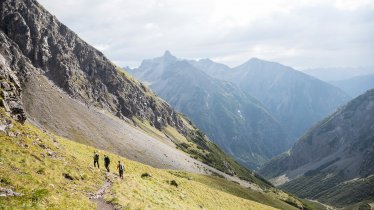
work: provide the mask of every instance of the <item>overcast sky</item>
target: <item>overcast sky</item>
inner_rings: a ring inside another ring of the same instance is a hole
[[[61,0],[38,0],[42,5],[85,40],[100,50],[109,58],[120,66],[137,67],[143,59],[156,57],[162,55],[165,50],[169,50],[178,57],[191,59],[200,58],[210,58],[216,61],[232,66],[238,65],[253,57],[279,62],[300,69],[315,67],[350,66],[374,66],[374,0],[368,0],[209,0]]]

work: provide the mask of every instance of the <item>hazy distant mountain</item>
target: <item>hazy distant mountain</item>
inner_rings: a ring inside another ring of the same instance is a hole
[[[209,59],[201,59],[197,61],[195,60],[189,60],[190,63],[197,68],[203,71],[209,75],[215,78],[218,78],[224,80],[225,75],[231,70],[231,68],[223,64],[219,63],[217,63]]]
[[[330,68],[316,68],[304,70],[303,72],[319,79],[325,81],[330,81],[345,80],[353,77],[371,74],[374,74],[374,68],[373,66],[371,67],[348,67],[342,68],[344,67],[338,68],[340,67]]]
[[[339,207],[346,206],[363,201],[374,201],[374,108],[374,89],[373,89],[354,99],[345,106],[335,113],[322,121],[315,126],[301,138],[289,152],[273,160],[260,170],[261,174],[271,178],[279,184],[289,181],[281,187],[300,196],[319,200],[322,202],[338,206]]]
[[[370,74],[372,75],[367,75],[359,76],[347,79],[346,80],[332,81],[328,82],[335,86],[340,88],[350,95],[350,96],[355,97],[362,94],[366,91],[370,89],[374,88],[374,74]]]
[[[270,158],[288,149],[290,145],[289,140],[279,124],[266,110],[259,102],[242,91],[231,83],[215,79],[196,68],[187,61],[179,60],[167,51],[164,56],[150,60],[145,60],[138,69],[135,69],[130,72],[140,79],[148,83],[153,90],[172,105],[179,111],[185,114],[204,131],[217,143],[239,161],[249,167],[254,168],[258,166]]]
[[[265,61],[255,58],[253,58],[245,63],[232,69],[227,69],[225,74],[221,72],[217,73],[211,70],[205,71],[212,67],[204,68],[200,66],[200,69],[208,73],[212,76],[232,82],[238,85],[244,91],[261,101],[292,136],[297,137],[301,135],[307,129],[327,115],[335,111],[336,108],[349,100],[349,96],[339,89],[329,84],[314,78],[303,73],[295,70],[290,67],[282,65],[278,63]]]

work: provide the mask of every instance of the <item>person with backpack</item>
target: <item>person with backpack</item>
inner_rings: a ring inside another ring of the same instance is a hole
[[[107,170],[107,172],[110,172],[109,166],[110,164],[110,160],[108,156],[106,155],[104,155],[104,163],[105,167]]]
[[[94,167],[96,167],[96,164],[99,169],[99,155],[97,151],[95,151],[94,156]]]
[[[123,178],[124,166],[123,165],[119,160],[118,163],[117,168],[119,171],[119,175],[122,180]]]

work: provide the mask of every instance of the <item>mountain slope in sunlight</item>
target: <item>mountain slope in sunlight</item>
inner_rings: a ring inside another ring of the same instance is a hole
[[[5,196],[0,199],[0,208],[26,208],[43,209],[47,208],[70,209],[95,209],[95,203],[90,199],[97,191],[108,183],[102,195],[103,201],[116,208],[145,209],[149,208],[156,209],[210,209],[219,207],[225,209],[298,209],[288,204],[303,205],[299,200],[276,189],[271,189],[267,192],[254,191],[218,177],[205,176],[178,171],[173,171],[158,169],[132,161],[106,151],[100,151],[100,164],[103,164],[102,158],[105,153],[111,158],[110,173],[105,172],[105,168],[99,169],[93,167],[93,152],[98,149],[92,147],[73,142],[45,131],[41,131],[37,128],[27,123],[23,125],[9,119],[1,109],[1,125],[3,129],[0,133],[1,144],[0,151],[0,194],[7,190],[17,193],[17,196]],[[118,160],[124,161],[125,169],[124,180],[119,179],[116,172],[116,164]]]

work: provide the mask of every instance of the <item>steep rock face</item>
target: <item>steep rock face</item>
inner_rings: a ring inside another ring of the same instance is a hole
[[[374,173],[374,93],[373,89],[356,98],[335,113],[319,123],[302,137],[295,145],[288,154],[285,154],[273,160],[260,170],[260,173],[275,181],[277,180],[290,181],[282,186],[282,187],[302,197],[306,197],[316,199],[333,204],[338,206],[342,206],[369,199],[374,193],[371,189],[374,184],[371,177]],[[344,196],[347,192],[340,191],[338,187],[344,188],[355,183],[362,187],[356,188],[349,193],[352,194],[358,193],[362,196],[358,198],[349,197],[344,200]],[[358,192],[366,192],[365,196]],[[364,183],[367,178],[367,185],[361,183]],[[330,188],[336,187],[334,191]]]
[[[5,108],[5,111],[9,113],[12,117],[22,123],[26,120],[26,116],[24,108],[22,102],[22,97],[21,93],[22,89],[19,77],[24,80],[27,75],[25,69],[31,67],[26,65],[27,61],[23,58],[21,54],[17,53],[17,47],[14,47],[13,42],[7,38],[5,34],[0,30],[0,87],[1,97],[0,95],[1,106]],[[17,71],[19,69],[22,71]]]
[[[270,158],[288,149],[290,145],[289,140],[281,127],[267,111],[262,104],[242,91],[231,83],[219,80],[213,78],[191,65],[191,61],[185,61],[172,56],[169,52],[165,52],[164,56],[149,60],[145,60],[138,69],[135,69],[130,72],[143,81],[150,84],[153,90],[172,105],[179,111],[185,114],[215,141],[219,145],[227,152],[233,156],[240,162],[251,168],[256,168]]]
[[[116,115],[120,117],[124,116],[130,118],[134,116],[143,119],[149,120],[155,127],[160,128],[168,124],[185,133],[183,125],[177,115],[170,106],[163,102],[155,99],[150,93],[146,94],[146,88],[139,83],[128,78],[101,53],[82,40],[73,32],[46,11],[36,1],[32,0],[20,1],[21,0],[9,1],[2,0],[0,10],[1,30],[17,44],[25,56],[28,57],[34,66],[43,70],[48,77],[57,85],[74,97],[87,103],[104,108]]]

